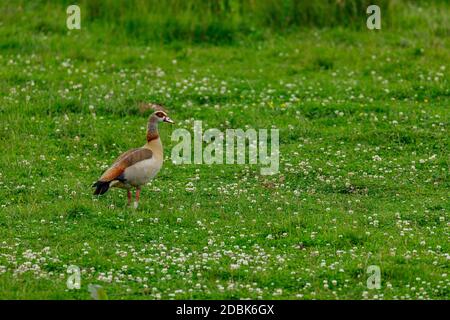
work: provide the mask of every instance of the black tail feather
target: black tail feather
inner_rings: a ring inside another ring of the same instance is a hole
[[[108,191],[110,184],[110,182],[106,181],[98,181],[94,183],[92,187],[96,187],[96,190],[94,191],[94,195],[102,195]]]

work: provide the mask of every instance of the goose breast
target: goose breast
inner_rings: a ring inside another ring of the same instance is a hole
[[[140,161],[125,169],[124,174],[125,181],[129,184],[136,186],[140,186],[145,184],[149,182],[153,178],[154,178],[161,168],[163,162],[156,157],[152,157],[152,158]]]

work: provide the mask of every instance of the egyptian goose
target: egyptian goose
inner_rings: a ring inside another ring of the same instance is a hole
[[[163,163],[163,148],[158,131],[158,122],[174,123],[168,116],[165,110],[161,106],[153,105],[150,107],[156,111],[149,117],[147,132],[147,142],[143,147],[129,150],[118,157],[111,167],[106,170],[96,183],[92,186],[96,188],[93,195],[101,195],[107,192],[110,187],[116,187],[126,189],[128,197],[128,205],[131,205],[132,196],[131,189],[136,187],[136,196],[133,208],[137,208],[139,202],[141,187],[154,178],[161,168]]]

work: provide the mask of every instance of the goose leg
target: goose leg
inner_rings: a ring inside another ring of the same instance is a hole
[[[132,195],[131,190],[127,190],[128,204],[128,206],[130,206],[132,198]]]
[[[134,203],[134,208],[136,209],[138,206],[140,195],[141,190],[140,187],[137,187],[136,192],[136,199]]]

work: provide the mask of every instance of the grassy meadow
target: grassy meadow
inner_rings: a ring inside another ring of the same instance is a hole
[[[88,284],[100,284],[111,299],[449,299],[450,122],[450,5],[445,1],[380,1],[383,29],[371,31],[366,28],[366,1],[219,1],[213,6],[201,1],[81,1],[81,30],[66,30],[68,1],[5,1],[0,4],[0,287],[0,299],[91,299]],[[172,131],[182,127],[192,132],[193,120],[201,120],[204,128],[280,129],[280,172],[271,176],[260,175],[260,165],[176,165],[171,162]],[[164,103],[176,125],[160,124],[166,162],[157,177],[143,191],[137,211],[126,207],[126,191],[115,189],[98,198],[92,195],[92,184],[120,153],[144,144],[148,113],[138,107],[141,101]],[[373,264],[381,269],[381,289],[367,289],[367,268]],[[68,289],[66,283],[70,264],[81,268],[81,289]]]

